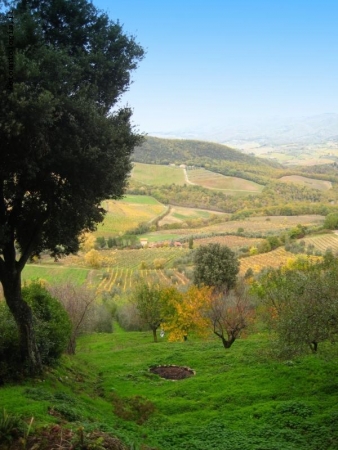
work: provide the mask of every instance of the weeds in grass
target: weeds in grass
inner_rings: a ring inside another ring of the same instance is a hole
[[[21,436],[24,436],[25,432],[26,425],[20,417],[16,415],[9,414],[4,408],[0,417],[0,443],[5,442],[10,443],[12,440]]]
[[[155,408],[154,404],[150,401],[140,396],[136,396],[129,398],[123,398],[119,396],[115,392],[112,395],[112,400],[114,408],[114,412],[118,417],[129,421],[133,421],[140,425],[147,421],[154,412]]]

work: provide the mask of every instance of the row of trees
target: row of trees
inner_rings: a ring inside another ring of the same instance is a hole
[[[128,191],[133,194],[144,194],[153,196],[162,203],[189,207],[201,208],[234,214],[234,218],[238,218],[253,215],[288,215],[311,214],[321,214],[325,215],[337,209],[334,205],[338,198],[336,190],[321,191],[296,184],[283,183],[276,181],[267,183],[262,192],[258,194],[248,194],[247,196],[239,197],[227,194],[225,192],[204,188],[200,186],[180,186],[175,184],[162,186],[144,186],[131,180],[131,184]]]
[[[224,347],[228,349],[248,326],[252,318],[254,310],[252,301],[248,294],[248,286],[243,282],[237,282],[237,276],[239,269],[239,264],[235,255],[228,247],[217,244],[210,244],[206,246],[201,246],[196,250],[194,258],[195,267],[194,272],[194,283],[186,292],[182,292],[174,287],[155,284],[140,283],[135,290],[131,299],[131,304],[127,305],[133,315],[138,314],[140,319],[152,330],[154,341],[157,342],[157,332],[160,327],[169,333],[169,340],[186,340],[191,333],[204,335],[210,330],[221,340]]]
[[[300,355],[309,350],[316,352],[320,343],[328,341],[335,342],[338,335],[338,258],[327,252],[322,260],[307,258],[296,259],[283,268],[265,270],[255,279],[237,280],[238,262],[231,250],[218,244],[211,244],[197,249],[195,257],[194,283],[187,291],[182,292],[174,287],[156,284],[150,285],[143,283],[138,285],[128,305],[131,315],[152,330],[156,343],[158,328],[169,332],[169,340],[186,340],[191,333],[204,336],[211,332],[221,339],[224,348],[230,348],[235,341],[256,319],[267,326],[273,336],[272,342],[275,352],[284,358]]]

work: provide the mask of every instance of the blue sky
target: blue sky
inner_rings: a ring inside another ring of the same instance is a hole
[[[218,125],[237,119],[246,122],[274,117],[295,117],[338,112],[338,0],[123,0],[116,2],[105,0],[93,0],[94,5],[107,12],[112,20],[119,20],[128,34],[133,34],[148,53],[132,76],[133,83],[129,91],[123,98],[122,104],[128,103],[134,110],[134,122],[142,132],[150,133],[160,131],[165,132]]]

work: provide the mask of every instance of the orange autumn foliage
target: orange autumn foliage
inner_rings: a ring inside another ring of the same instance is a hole
[[[163,325],[164,329],[169,332],[169,341],[178,341],[186,339],[188,335],[193,332],[199,335],[203,336],[207,335],[209,331],[208,320],[205,313],[209,308],[212,291],[212,289],[208,287],[203,287],[191,286],[186,293],[180,293],[171,299],[171,304],[173,313],[169,319]]]

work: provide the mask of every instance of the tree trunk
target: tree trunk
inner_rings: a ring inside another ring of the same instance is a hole
[[[158,343],[157,336],[157,328],[152,328],[153,336],[155,344],[157,341]]]
[[[318,348],[318,343],[316,341],[312,341],[309,345],[310,345],[311,351],[314,353],[316,353]]]
[[[229,349],[235,341],[236,338],[232,337],[228,340],[227,340],[222,336],[221,338],[223,345],[225,349]]]
[[[42,372],[42,366],[40,354],[37,346],[33,322],[33,315],[30,306],[23,300],[21,292],[21,275],[17,273],[11,276],[1,280],[3,285],[5,299],[9,308],[13,315],[17,325],[19,334],[20,352],[20,357],[22,364],[24,370],[28,370],[28,374],[35,375]]]

